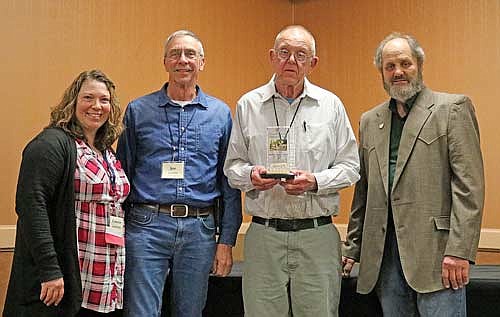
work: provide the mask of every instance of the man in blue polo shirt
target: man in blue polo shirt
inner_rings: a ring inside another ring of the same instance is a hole
[[[223,277],[230,272],[232,264],[232,251],[241,221],[241,197],[239,191],[230,188],[222,170],[232,125],[230,109],[225,103],[204,93],[197,84],[199,72],[203,70],[205,61],[202,43],[196,35],[189,31],[181,30],[169,35],[165,45],[164,65],[170,79],[160,90],[132,101],[127,108],[124,120],[126,130],[119,140],[117,154],[130,180],[132,187],[128,202],[126,227],[125,316],[160,316],[162,294],[167,274],[172,273],[172,299],[175,316],[200,317],[206,300],[209,272]],[[216,224],[214,214],[219,196],[223,207],[220,224],[221,232],[216,245],[215,234]]]

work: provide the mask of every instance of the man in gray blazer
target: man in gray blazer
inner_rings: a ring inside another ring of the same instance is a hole
[[[478,125],[471,100],[465,96],[434,92],[425,87],[422,78],[424,51],[413,37],[404,34],[394,33],[384,39],[377,49],[374,61],[382,76],[384,87],[391,99],[363,114],[360,123],[360,144],[361,178],[356,186],[346,241],[343,247],[343,260],[344,274],[348,276],[355,261],[360,262],[357,292],[365,294],[374,290],[380,301],[385,316],[466,316],[465,286],[468,282],[470,262],[475,260],[478,245],[484,197],[484,177]]]

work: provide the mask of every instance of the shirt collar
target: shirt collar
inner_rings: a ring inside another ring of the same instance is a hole
[[[313,99],[318,100],[320,99],[320,94],[316,86],[311,83],[307,78],[304,78],[304,87],[303,92],[296,98],[299,99],[303,98],[307,96]],[[278,97],[283,97],[276,91],[275,84],[275,75],[273,75],[271,79],[264,87],[262,94],[262,98],[261,100],[263,103],[268,100],[273,96]]]
[[[407,100],[403,105],[406,113],[409,114],[419,94],[419,92],[412,97]],[[397,103],[396,99],[392,98],[391,97],[389,104],[389,108],[393,113],[397,113],[396,103]]]
[[[167,91],[168,83],[167,81],[162,87],[159,92],[158,105],[160,107],[164,107],[168,105],[173,106],[180,107],[179,105],[173,102],[171,98],[167,95]],[[208,108],[208,102],[205,94],[201,88],[197,85],[196,84],[196,89],[197,93],[195,98],[194,99],[191,104],[197,104],[205,108]]]

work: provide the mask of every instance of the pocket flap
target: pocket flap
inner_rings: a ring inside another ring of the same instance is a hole
[[[446,135],[447,134],[441,133],[442,134],[437,134],[434,132],[426,133],[426,131],[422,131],[422,132],[418,137],[418,139],[422,141],[426,144],[429,145],[431,144],[440,138]]]
[[[448,216],[442,216],[438,217],[434,217],[434,222],[437,230],[449,230],[450,228],[450,217]]]

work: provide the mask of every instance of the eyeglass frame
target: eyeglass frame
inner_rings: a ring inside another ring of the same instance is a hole
[[[294,51],[293,53],[289,50],[285,48],[281,48],[279,49],[275,49],[276,54],[279,59],[283,61],[288,61],[292,55],[294,56],[294,60],[297,62],[302,63],[306,62],[308,59],[314,57],[310,54],[308,54],[302,51]],[[297,54],[304,54],[303,57]]]

